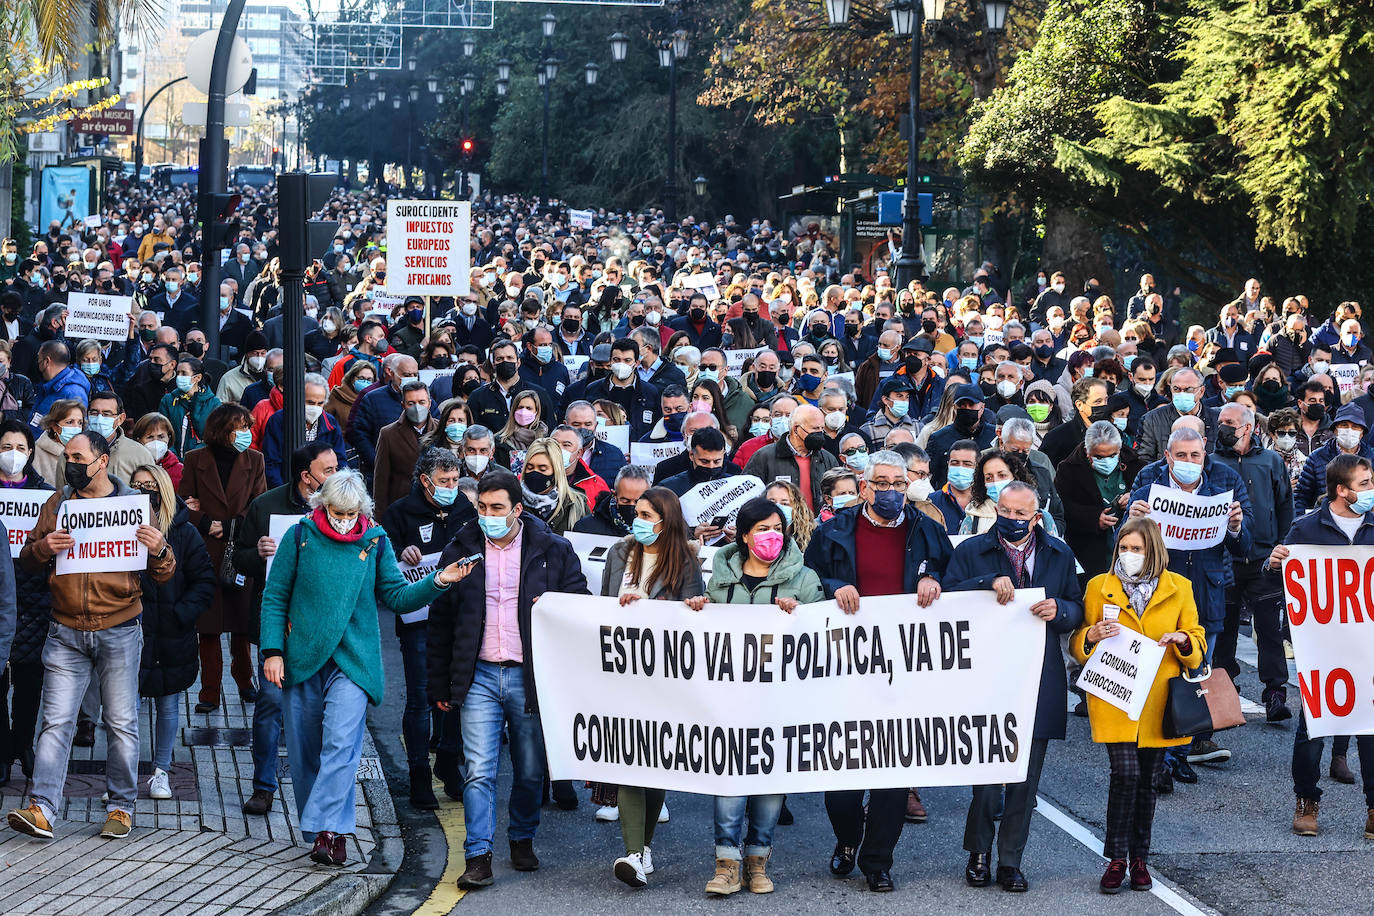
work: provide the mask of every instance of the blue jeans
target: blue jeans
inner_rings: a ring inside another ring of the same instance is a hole
[[[142,628],[137,624],[98,631],[80,631],[52,621],[42,655],[45,672],[42,706],[42,729],[37,741],[31,801],[39,805],[48,821],[53,821],[62,801],[68,761],[82,699],[93,676],[99,681],[107,741],[107,766],[108,812],[119,810],[131,816],[135,810],[138,755],[138,681],[143,641]]]
[[[397,630],[406,687],[406,701],[402,717],[402,729],[409,767],[429,765],[429,746],[432,724],[432,708],[428,701],[428,680],[426,646],[427,625],[424,621],[414,624],[405,624],[398,621]]]
[[[281,739],[282,723],[282,689],[268,680],[262,670],[264,660],[259,649],[257,662],[259,687],[259,695],[254,707],[252,725],[253,787],[255,791],[260,790],[275,793],[278,785],[278,752]]]
[[[288,750],[299,822],[302,833],[312,835],[324,831],[349,835],[356,830],[355,794],[358,768],[366,728],[367,694],[349,679],[331,660],[311,677],[282,691]]]
[[[464,846],[465,856],[471,858],[491,852],[495,826],[496,787],[503,724],[507,725],[514,778],[509,805],[509,837],[511,841],[533,839],[539,823],[544,776],[544,750],[539,716],[525,712],[524,669],[518,666],[508,667],[477,661],[473,682],[461,707],[461,724],[466,760],[463,797],[466,837]]]
[[[150,719],[154,737],[152,759],[154,767],[165,772],[170,770],[175,742],[179,725],[179,707],[183,694],[176,693],[164,696],[149,698],[150,706]]]
[[[784,801],[784,794],[750,796],[714,797],[715,858],[741,860],[741,845],[745,856],[766,856],[770,854],[773,836]],[[746,835],[744,823],[747,813],[749,825]]]

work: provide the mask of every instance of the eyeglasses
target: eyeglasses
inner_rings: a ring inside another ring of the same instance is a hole
[[[878,492],[884,492],[901,489],[905,489],[907,485],[905,480],[889,481],[879,480],[867,481],[869,487]]]

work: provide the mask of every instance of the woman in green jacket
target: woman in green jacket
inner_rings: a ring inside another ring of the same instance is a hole
[[[206,383],[203,364],[198,358],[183,354],[178,360],[175,372],[176,390],[163,395],[158,412],[170,420],[173,430],[172,451],[183,461],[187,452],[202,445],[208,416],[222,404]]]
[[[724,546],[716,553],[705,597],[686,600],[687,606],[700,611],[706,602],[740,604],[773,605],[790,614],[799,604],[823,600],[824,595],[818,576],[803,564],[803,553],[787,532],[788,525],[779,506],[765,498],[755,498],[746,503],[737,514],[735,543]],[[772,836],[783,807],[783,794],[715,798],[716,872],[705,888],[708,895],[725,896],[741,890],[741,862],[749,890],[754,893],[770,893],[774,887],[765,870],[771,851]],[[749,822],[747,835],[743,830],[746,814]]]
[[[611,546],[602,579],[601,595],[618,598],[623,607],[642,598],[677,601],[700,597],[704,592],[697,544],[691,541],[678,496],[666,487],[654,487],[645,491],[636,503],[631,535]],[[656,825],[665,811],[665,792],[661,789],[621,786],[618,790],[618,813],[626,852],[612,866],[615,876],[633,888],[647,885],[646,876],[654,871],[650,847]]]
[[[346,863],[345,837],[355,830],[354,784],[363,742],[367,704],[380,705],[384,683],[377,609],[379,603],[399,614],[414,611],[432,602],[445,588],[461,580],[473,566],[452,564],[412,584],[406,583],[384,530],[369,518],[374,508],[360,473],[343,470],[329,477],[311,500],[313,513],[289,529],[278,546],[262,597],[261,644],[266,679],[283,689],[283,714],[300,827],[305,835],[315,834],[311,858],[320,864],[340,866]]]

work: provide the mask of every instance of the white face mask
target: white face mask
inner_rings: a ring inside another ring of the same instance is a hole
[[[621,381],[627,380],[632,373],[633,369],[629,364],[623,363],[612,363],[610,369],[615,378]]]
[[[249,369],[254,373],[258,373],[262,371],[265,365],[265,356],[255,356],[253,357],[249,357],[247,361]]]
[[[335,322],[329,319],[326,319],[320,323],[321,330],[326,334],[331,334],[335,332],[337,328]]]
[[[27,463],[28,454],[15,449],[0,453],[0,471],[12,475],[20,473]]]
[[[357,516],[344,519],[339,519],[326,512],[331,527],[338,533],[342,535],[351,531],[357,523]]]
[[[464,461],[469,470],[474,474],[482,474],[486,469],[490,460],[488,456],[482,455],[470,455],[465,457]]]
[[[1341,429],[1336,431],[1336,439],[1339,446],[1344,449],[1349,450],[1355,449],[1359,445],[1363,435],[1359,430]]]
[[[469,317],[476,316],[478,309],[477,303],[463,303],[461,310],[463,315]]]
[[[155,461],[161,461],[168,451],[168,444],[161,440],[150,440],[144,443],[145,447],[149,450]]]
[[[925,479],[918,479],[910,483],[907,489],[907,500],[913,502],[927,500],[933,491],[931,481],[927,478]]]
[[[1118,555],[1118,564],[1122,572],[1126,573],[1126,575],[1133,578],[1137,576],[1143,567],[1145,560],[1144,554],[1140,553],[1127,552],[1123,552]]]
[[[1151,385],[1139,383],[1135,383],[1134,387],[1137,392],[1142,398],[1149,398],[1153,392],[1153,386]]]
[[[323,405],[311,405],[307,404],[304,408],[304,415],[307,423],[313,425],[319,420],[323,412]]]

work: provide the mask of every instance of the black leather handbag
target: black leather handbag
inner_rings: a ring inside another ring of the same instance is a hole
[[[1204,667],[1197,672],[1186,672],[1170,679],[1162,725],[1163,732],[1166,737],[1180,739],[1207,733],[1213,730],[1213,722],[1207,699],[1207,686],[1205,682],[1210,675],[1210,667]]]

